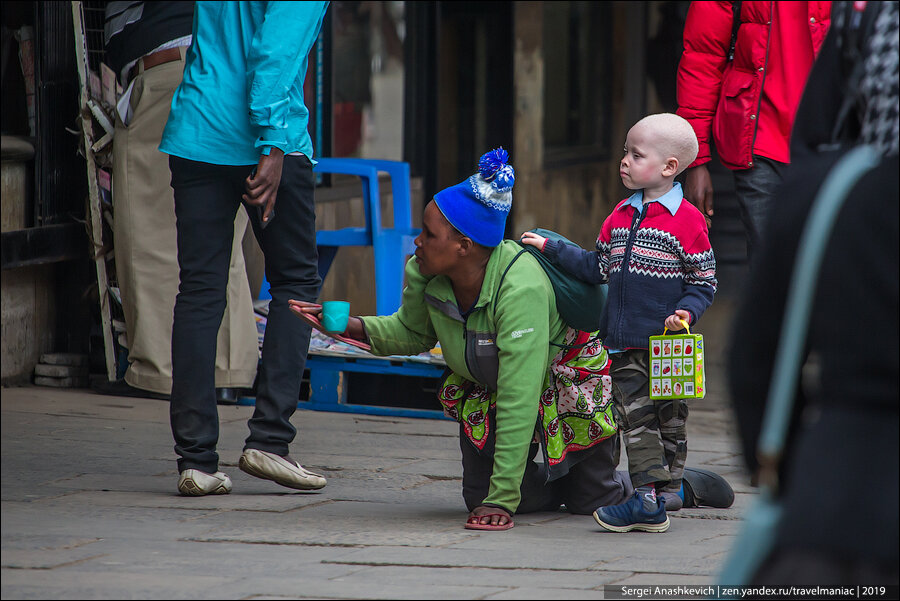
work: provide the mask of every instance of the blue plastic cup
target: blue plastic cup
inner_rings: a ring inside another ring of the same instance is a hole
[[[349,318],[350,303],[345,301],[326,301],[321,304],[323,309],[322,316],[322,323],[325,330],[330,333],[339,334],[343,333],[347,329]]]

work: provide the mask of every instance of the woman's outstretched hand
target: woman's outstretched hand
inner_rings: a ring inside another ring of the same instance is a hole
[[[322,307],[320,304],[290,299],[289,304],[290,309],[297,312],[308,314],[314,317],[320,322],[322,321]],[[350,316],[346,330],[341,335],[361,342],[367,342],[367,338],[364,327],[361,320],[356,317]]]
[[[290,299],[289,302],[289,307],[293,310],[311,315],[321,320],[322,308],[320,304]]]

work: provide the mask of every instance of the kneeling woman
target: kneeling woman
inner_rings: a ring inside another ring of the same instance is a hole
[[[528,253],[513,262],[521,247],[514,241],[502,239],[511,204],[514,172],[501,148],[481,157],[479,172],[459,184],[439,192],[425,209],[422,232],[416,239],[415,257],[407,263],[402,305],[394,315],[351,318],[345,336],[370,343],[374,355],[419,354],[439,342],[450,372],[438,395],[446,413],[459,421],[463,469],[463,497],[470,512],[466,528],[502,531],[512,527],[515,512],[552,511],[564,504],[571,513],[590,514],[596,507],[621,503],[633,493],[627,475],[615,471],[618,457],[607,353],[598,339],[568,327],[558,314],[553,289],[540,264]],[[294,310],[318,313],[320,308],[292,300]],[[543,455],[542,465],[534,461],[539,449]]]

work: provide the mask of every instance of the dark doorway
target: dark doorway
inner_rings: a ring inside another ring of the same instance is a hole
[[[485,152],[501,146],[511,152],[513,141],[513,2],[458,2],[408,3],[409,38],[407,42],[408,61],[406,154],[413,167],[413,172],[423,176],[426,200],[439,190],[458,183],[476,171],[479,157]]]

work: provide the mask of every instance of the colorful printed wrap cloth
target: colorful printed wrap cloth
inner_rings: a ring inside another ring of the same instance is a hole
[[[548,476],[552,480],[567,473],[570,453],[587,449],[617,433],[612,406],[612,392],[608,355],[596,333],[582,332],[569,328],[563,343],[568,346],[583,345],[572,349],[563,348],[552,360],[544,379],[543,390],[539,400],[539,413],[534,440],[541,443],[545,460],[549,467]],[[484,449],[491,427],[491,410],[496,404],[496,394],[451,372],[444,382],[438,395],[446,415],[460,422],[463,426],[467,436],[477,448]]]

